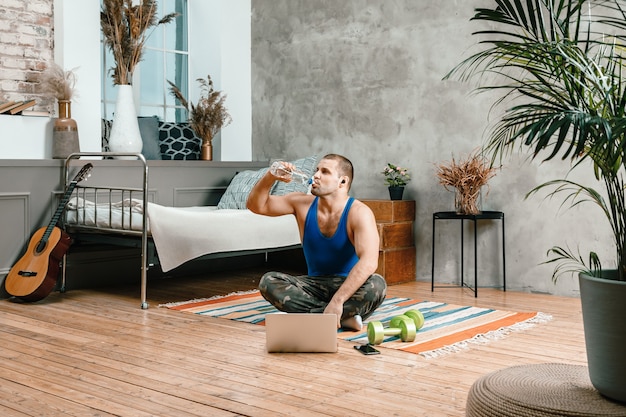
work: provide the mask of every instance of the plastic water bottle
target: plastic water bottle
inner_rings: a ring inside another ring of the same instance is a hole
[[[271,164],[270,168],[270,172],[274,175],[280,178],[289,179],[289,178],[293,181],[295,181],[304,185],[308,185],[312,183],[312,179],[305,174],[301,172],[296,170],[292,170],[284,165],[283,161],[276,161]]]

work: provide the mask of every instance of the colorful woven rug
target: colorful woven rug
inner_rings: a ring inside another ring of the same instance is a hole
[[[407,298],[392,297],[386,299],[383,303],[367,321],[380,321],[387,327],[391,318],[413,309],[421,310],[425,318],[425,324],[418,332],[414,342],[402,342],[395,336],[386,337],[380,347],[391,348],[432,357],[465,349],[472,343],[483,343],[500,338],[513,331],[523,330],[551,319],[548,315],[536,312],[515,312],[468,306],[462,306],[430,301],[419,301]],[[237,293],[215,298],[162,305],[168,308],[185,312],[240,321],[264,326],[265,314],[277,312],[275,308],[262,298],[258,291],[245,293]],[[361,332],[339,331],[337,337],[357,343],[367,343],[366,324]]]

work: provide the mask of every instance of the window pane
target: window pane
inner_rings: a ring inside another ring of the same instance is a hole
[[[163,25],[160,25],[155,27],[150,28],[144,33],[147,37],[145,44],[145,46],[162,49],[163,47],[163,38],[164,34]],[[163,6],[161,6],[161,2],[155,1],[154,3],[157,8],[155,21],[159,21],[162,17],[164,15],[163,10]]]
[[[141,101],[142,105],[162,105],[165,88],[163,78],[164,65],[162,52],[157,50],[151,50],[145,49],[144,58],[140,65],[141,69],[141,75],[140,82],[141,86],[140,91]]]
[[[112,53],[109,49],[105,49],[103,56],[103,64],[101,72],[102,79],[103,81],[101,86],[102,102],[102,114],[104,118],[112,119],[114,110],[117,93],[117,90],[114,85],[112,79],[112,68],[115,64]]]
[[[166,110],[166,120],[170,121],[174,121],[179,123],[182,122],[186,122],[188,119],[187,115],[187,111],[183,108],[179,108],[169,107]]]
[[[164,108],[161,106],[142,106],[139,114],[137,115],[140,116],[145,117],[156,116],[161,120],[165,120],[164,117]]]
[[[166,79],[174,83],[188,100],[188,56],[174,53],[166,53]],[[175,98],[170,94],[167,95],[166,103],[169,107],[179,103],[175,103]]]
[[[187,119],[185,108],[177,107],[175,101],[169,90],[169,85],[165,80],[170,80],[178,86],[186,98],[189,93],[188,70],[188,37],[187,0],[162,0],[155,3],[158,8],[156,17],[158,21],[167,14],[175,12],[180,14],[169,23],[150,28],[146,33],[147,37],[142,58],[135,71],[133,79],[133,88],[135,92],[135,97],[138,101],[139,113],[146,116],[157,115],[163,120],[170,121],[183,121]],[[102,111],[103,117],[111,118],[114,111],[117,88],[113,85],[110,68],[115,64],[111,52],[107,50],[103,52],[102,83]],[[174,53],[174,51],[182,51],[182,53]]]
[[[165,36],[165,49],[169,50],[186,51],[188,50],[187,28],[188,27],[186,10],[187,4],[187,0],[166,0],[164,3],[165,10],[178,13],[178,16],[171,22],[164,26]]]

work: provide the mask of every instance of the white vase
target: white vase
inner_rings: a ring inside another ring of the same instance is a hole
[[[141,153],[143,146],[142,138],[141,137],[133,95],[132,85],[117,85],[117,94],[116,105],[108,143],[110,152]],[[125,159],[123,156],[119,159]]]

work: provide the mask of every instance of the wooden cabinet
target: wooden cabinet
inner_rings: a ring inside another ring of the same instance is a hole
[[[415,201],[399,200],[360,200],[373,210],[376,220],[380,238],[379,264],[377,272],[384,277],[389,285],[412,281],[416,279],[416,255],[413,232],[415,216]]]

